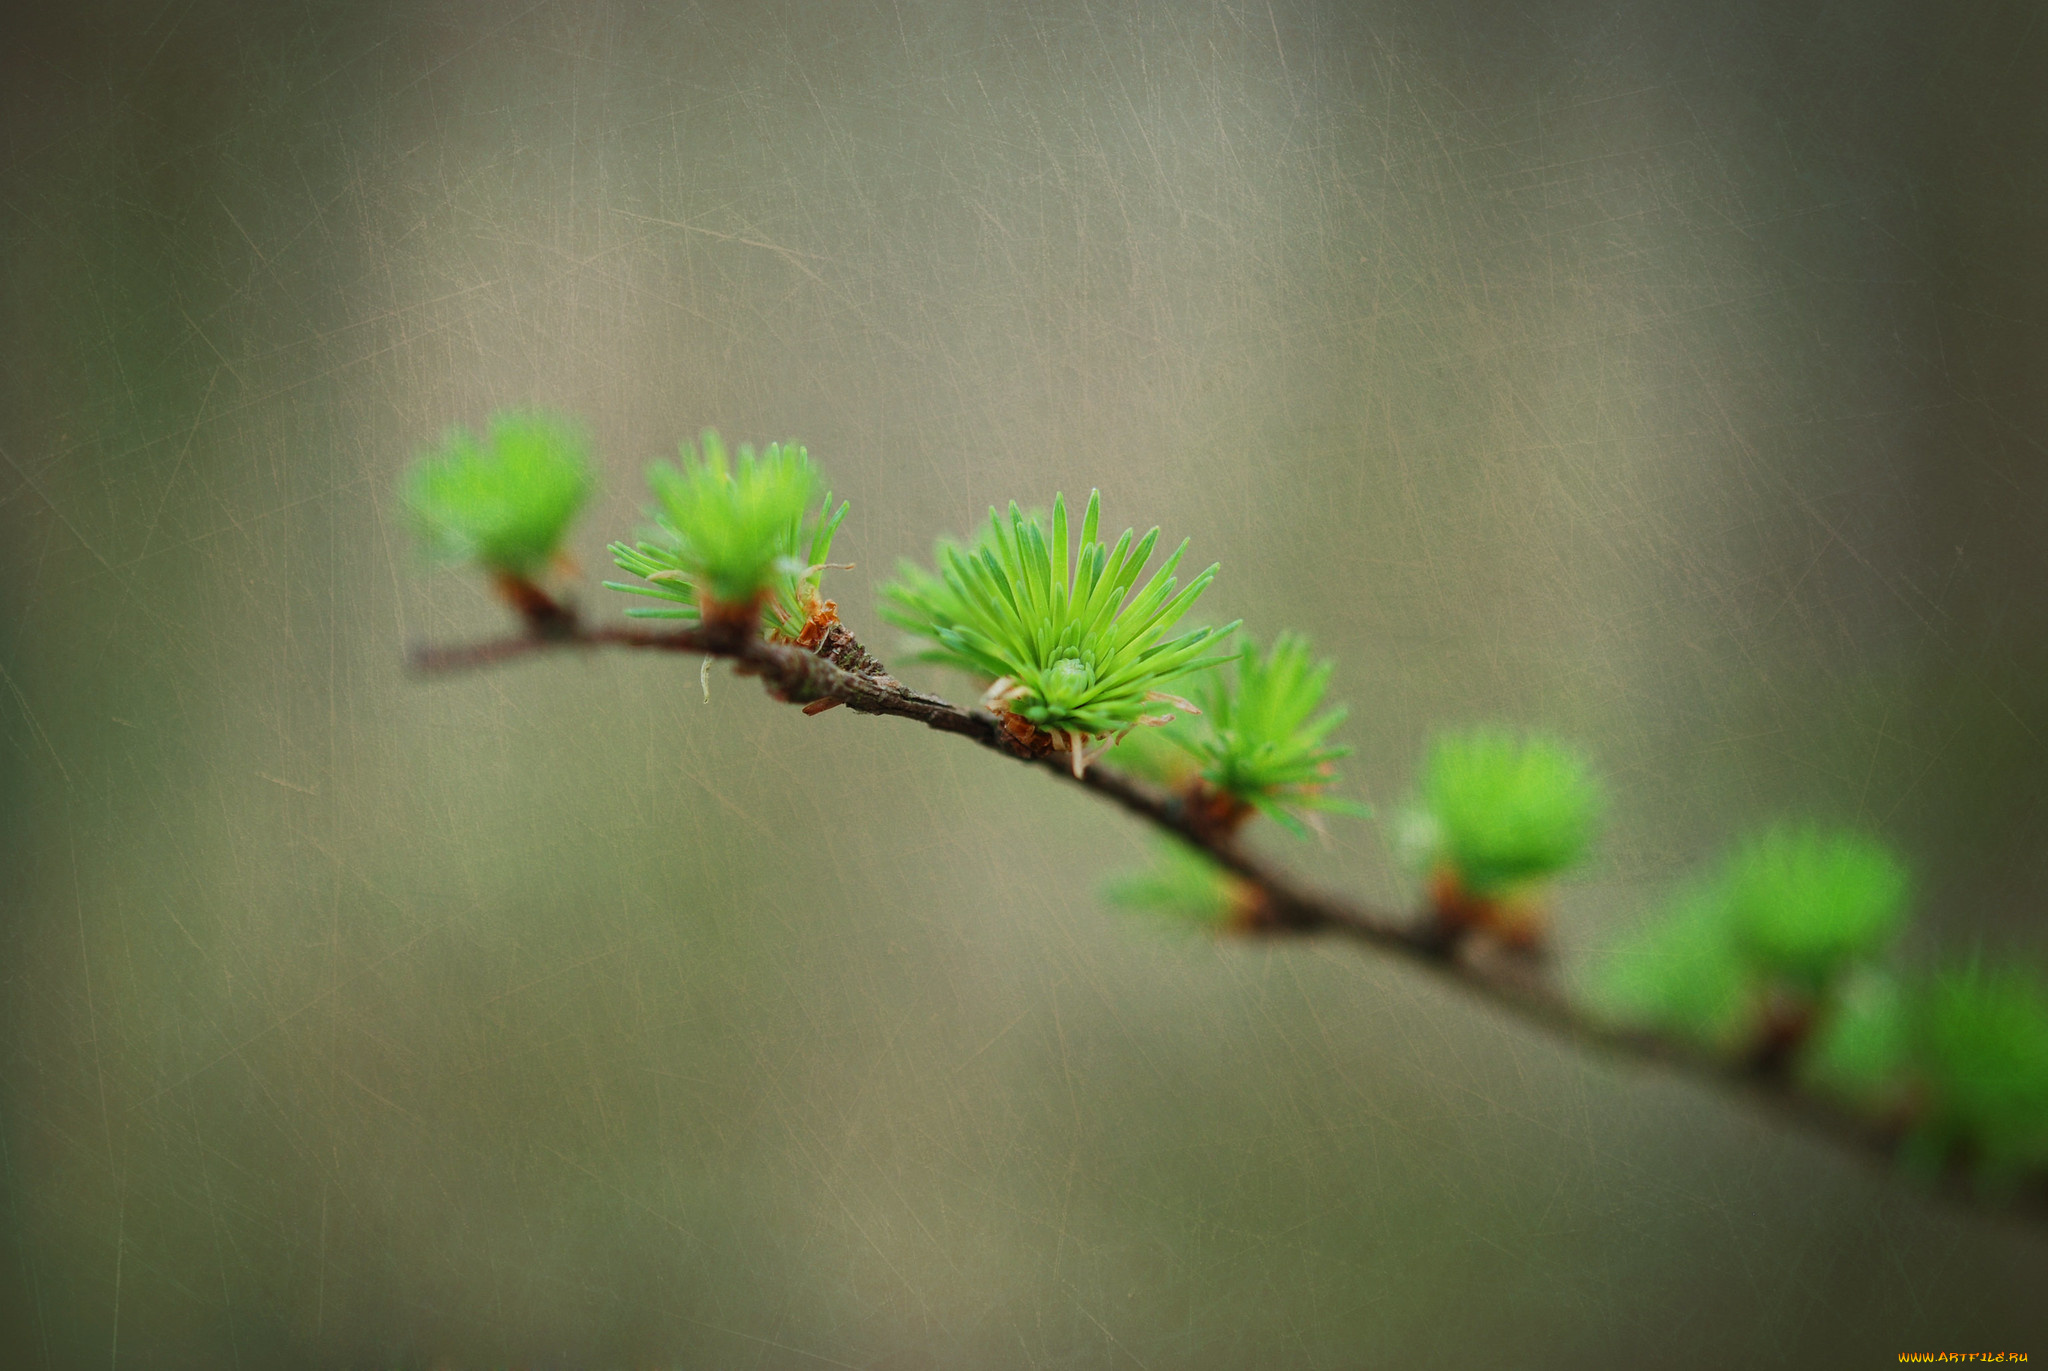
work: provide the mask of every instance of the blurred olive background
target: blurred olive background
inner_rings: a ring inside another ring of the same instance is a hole
[[[403,464],[447,425],[534,403],[589,419],[605,489],[574,537],[588,604],[611,615],[602,545],[636,526],[641,467],[699,429],[806,442],[852,505],[833,593],[884,655],[876,586],[995,501],[1101,488],[1115,526],[1157,522],[1224,566],[1204,612],[1311,631],[1338,663],[1353,788],[1393,816],[1430,728],[1491,718],[1554,728],[1590,746],[1616,797],[1600,860],[1562,898],[1562,956],[1578,970],[1742,826],[1793,813],[1864,825],[1900,844],[1919,876],[1918,960],[1981,945],[2048,962],[2048,179],[2048,29],[2035,5],[1310,3],[262,5],[195,0],[6,21],[0,435],[0,1333],[7,1365],[1870,1366],[1912,1348],[2047,1350],[2042,1233],[1955,1211],[1694,1087],[1585,1058],[1349,947],[1221,946],[1166,936],[1104,908],[1100,880],[1145,851],[1132,822],[1043,777],[901,722],[800,714],[679,660],[548,659],[431,683],[404,676],[407,645],[492,634],[506,617],[470,579],[419,563],[392,494]],[[1391,902],[1409,888],[1382,821],[1275,848],[1320,880]]]

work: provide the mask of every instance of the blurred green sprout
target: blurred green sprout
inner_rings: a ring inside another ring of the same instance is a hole
[[[1850,975],[1834,998],[1833,1008],[1821,1024],[1803,1058],[1802,1073],[1806,1079],[1839,1096],[1861,1104],[1897,1103],[1911,1053],[1914,1003],[1905,986],[1888,970],[1867,966]]]
[[[2048,991],[2037,976],[2019,967],[1989,968],[1974,962],[1939,973],[1925,996],[1918,1026],[1918,1058],[1931,1098],[1917,1148],[1946,1158],[1961,1150],[1990,1178],[2000,1178],[2015,1170],[2048,1163]]]
[[[1178,839],[1162,837],[1155,841],[1150,865],[1111,879],[1103,891],[1111,903],[1128,910],[1156,916],[1174,924],[1215,931],[1248,919],[1251,907],[1249,887],[1211,858]]]
[[[1180,589],[1174,574],[1187,548],[1185,540],[1141,587],[1137,583],[1159,539],[1156,527],[1138,541],[1128,528],[1112,548],[1097,539],[1101,497],[1091,492],[1070,572],[1070,528],[1063,496],[1054,498],[1050,534],[1037,514],[1025,515],[1013,501],[1007,520],[991,508],[986,532],[971,549],[941,541],[936,575],[910,567],[885,590],[884,618],[930,641],[926,656],[993,681],[987,703],[1072,751],[1079,771],[1084,742],[1173,717],[1147,714],[1154,704],[1186,704],[1162,692],[1164,686],[1223,659],[1202,654],[1237,627],[1205,628],[1167,636],[1215,576],[1213,564]]]
[[[1750,976],[1732,941],[1719,891],[1699,884],[1680,891],[1665,914],[1622,943],[1603,963],[1594,990],[1594,1002],[1615,1019],[1659,1027],[1707,1046],[1729,1049],[1739,1047],[1751,1004]]]
[[[1598,999],[1613,1017],[1669,1030],[1719,1049],[1769,1053],[1774,1032],[1809,1079],[1838,1094],[1867,1103],[1899,1079],[1904,1050],[1905,994],[1879,963],[1901,926],[1907,881],[1903,866],[1881,843],[1853,831],[1780,824],[1741,840],[1710,875],[1683,888],[1664,915],[1611,953],[1600,973]]]
[[[681,468],[662,462],[650,467],[648,481],[657,501],[655,536],[630,545],[618,541],[609,546],[615,565],[647,582],[643,585],[606,581],[607,588],[662,601],[660,606],[628,609],[632,617],[698,620],[707,604],[734,613],[761,604],[775,633],[794,641],[825,607],[820,590],[833,539],[849,508],[843,501],[835,511],[805,448],[794,444],[771,444],[759,454],[742,444],[735,463],[717,433],[705,431],[701,451],[686,443],[681,446]]]
[[[1321,708],[1333,665],[1315,660],[1309,641],[1301,634],[1282,633],[1264,655],[1253,641],[1243,641],[1226,677],[1223,667],[1204,674],[1194,692],[1204,712],[1200,726],[1174,729],[1171,738],[1199,758],[1202,777],[1212,789],[1272,818],[1298,837],[1307,835],[1301,813],[1332,812],[1364,817],[1372,811],[1365,805],[1327,793],[1336,778],[1334,764],[1351,750],[1327,743],[1328,735],[1347,717],[1344,707]]]
[[[1585,858],[1604,807],[1603,791],[1580,753],[1543,735],[1520,736],[1500,729],[1486,728],[1436,737],[1428,753],[1410,835],[1410,846],[1423,869],[1453,874],[1464,894],[1493,899],[1563,872]]]
[[[1908,886],[1905,869],[1884,846],[1858,832],[1780,825],[1742,842],[1730,858],[1722,879],[1733,933],[1746,958],[1762,972],[1780,977],[1809,992],[1818,992],[1850,965],[1882,953],[1900,928]]]
[[[495,414],[483,439],[460,427],[450,428],[438,446],[411,467],[404,486],[404,500],[423,543],[433,555],[452,561],[471,561],[489,571],[521,579],[533,577],[555,556],[565,532],[593,489],[584,430],[567,419],[535,411],[509,411]]]

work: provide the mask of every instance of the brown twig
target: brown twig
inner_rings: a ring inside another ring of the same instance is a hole
[[[441,675],[494,665],[535,653],[606,646],[706,655],[731,659],[739,673],[758,677],[772,697],[817,711],[829,701],[858,713],[905,718],[959,736],[1095,792],[1128,812],[1200,849],[1255,891],[1256,915],[1232,924],[1239,933],[1264,936],[1338,936],[1402,958],[1481,1001],[1574,1046],[1712,1083],[1776,1117],[1882,1167],[1892,1166],[1909,1121],[1872,1117],[1801,1086],[1783,1056],[1719,1055],[1670,1036],[1616,1026],[1578,1007],[1544,972],[1540,961],[1494,938],[1447,937],[1444,921],[1433,914],[1406,919],[1307,888],[1239,846],[1194,797],[1171,792],[1098,762],[1077,777],[1064,756],[1035,755],[1020,746],[995,715],[904,687],[839,623],[817,650],[761,638],[745,620],[716,620],[681,629],[584,628],[574,613],[527,581],[500,589],[526,622],[527,634],[452,648],[425,648],[411,654],[412,670],[422,675]],[[2001,1197],[2000,1212],[2048,1223],[2048,1188],[2038,1179],[2025,1190]],[[1958,1170],[1938,1179],[1938,1192],[1952,1200],[1982,1208],[1986,1197]]]

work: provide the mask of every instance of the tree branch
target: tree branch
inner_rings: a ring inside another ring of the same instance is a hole
[[[909,689],[887,673],[844,627],[836,624],[817,650],[761,638],[750,620],[707,621],[688,628],[653,630],[619,626],[585,628],[573,611],[524,581],[500,590],[526,622],[526,634],[462,646],[417,649],[409,660],[415,674],[435,676],[492,666],[536,653],[611,647],[694,654],[731,660],[739,674],[759,677],[771,697],[806,706],[840,704],[857,713],[905,718],[962,737],[1091,790],[1139,818],[1195,846],[1246,884],[1252,912],[1237,928],[1253,936],[1335,935],[1404,959],[1498,1011],[1575,1046],[1706,1082],[1782,1121],[1882,1168],[1893,1168],[1911,1120],[1873,1117],[1804,1087],[1787,1069],[1785,1056],[1721,1055],[1668,1035],[1614,1026],[1574,1003],[1537,958],[1448,930],[1433,917],[1402,918],[1305,887],[1220,833],[1183,796],[1097,762],[1076,777],[1066,758],[1023,751],[994,715]],[[2048,1224],[2048,1184],[2037,1175],[2024,1188],[1992,1197],[1959,1170],[1933,1178],[1936,1193],[1955,1203]]]

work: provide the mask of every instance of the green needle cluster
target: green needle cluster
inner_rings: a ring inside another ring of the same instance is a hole
[[[1243,642],[1227,676],[1221,668],[1204,675],[1194,692],[1204,712],[1199,727],[1176,727],[1171,738],[1200,759],[1202,776],[1209,786],[1271,817],[1299,837],[1307,834],[1300,812],[1328,811],[1366,817],[1369,807],[1326,793],[1335,780],[1335,763],[1351,750],[1325,741],[1346,716],[1344,707],[1321,708],[1334,664],[1316,661],[1304,635],[1283,632],[1264,655],[1249,639]]]
[[[991,508],[987,530],[973,549],[940,543],[937,576],[909,567],[885,592],[884,618],[930,641],[925,656],[996,682],[990,702],[1046,733],[1077,739],[1121,733],[1140,722],[1165,685],[1223,659],[1201,655],[1237,625],[1166,636],[1213,579],[1214,564],[1180,589],[1174,574],[1188,546],[1184,541],[1141,587],[1137,583],[1159,539],[1156,527],[1138,540],[1128,528],[1112,548],[1098,540],[1100,492],[1092,492],[1071,566],[1069,524],[1063,497],[1055,497],[1049,535],[1037,514],[1026,515],[1012,502],[1007,520]]]
[[[1880,844],[1858,832],[1780,826],[1747,840],[1731,856],[1723,880],[1733,934],[1742,954],[1759,971],[1783,978],[1808,991],[1819,991],[1850,963],[1879,954],[1897,933],[1903,918],[1908,882],[1904,867]]]
[[[1437,736],[1428,753],[1421,784],[1413,844],[1424,869],[1454,874],[1463,892],[1483,899],[1501,896],[1560,873],[1581,861],[1589,848],[1605,803],[1601,788],[1580,754],[1562,743],[1541,735],[1523,737],[1494,728]]]
[[[460,426],[449,430],[438,447],[415,463],[407,477],[402,495],[419,536],[432,554],[448,560],[474,562],[487,571],[527,579],[541,570],[555,554],[568,527],[590,494],[593,482],[587,459],[588,442],[581,428],[568,420],[539,412],[519,411],[496,414],[482,440]]]
[[[606,581],[607,588],[665,602],[660,606],[627,610],[634,617],[698,620],[705,605],[742,613],[760,603],[778,634],[795,639],[822,604],[820,588],[834,536],[849,508],[843,501],[835,511],[803,446],[771,444],[759,454],[742,444],[735,463],[716,432],[705,431],[700,452],[686,442],[681,448],[681,468],[662,462],[651,467],[647,476],[656,501],[657,536],[629,545],[619,541],[609,546],[616,566],[646,581],[644,585]]]

